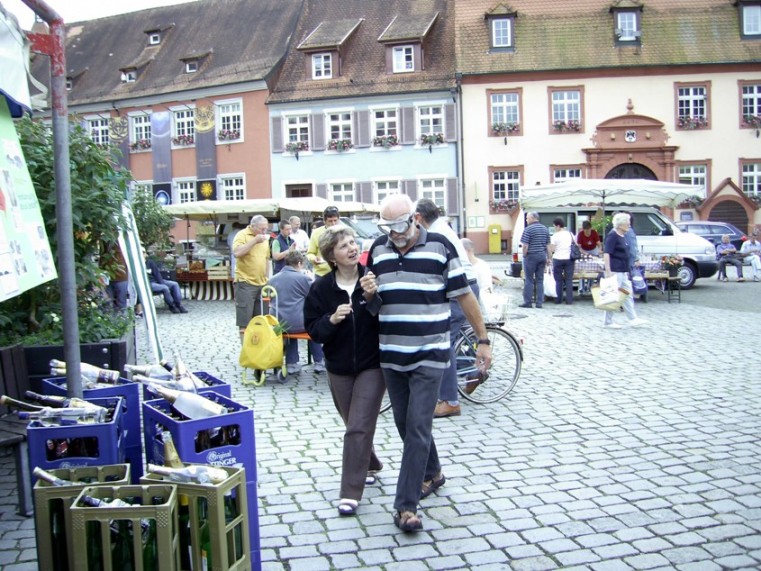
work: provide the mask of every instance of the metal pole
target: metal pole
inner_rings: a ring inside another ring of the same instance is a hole
[[[62,304],[64,343],[64,358],[66,362],[67,392],[69,396],[82,397],[80,354],[74,248],[71,191],[67,93],[66,89],[65,38],[65,26],[62,18],[42,0],[24,0],[22,1],[50,26],[48,47],[51,65],[52,124],[54,147],[54,167],[56,191],[56,210],[58,253],[58,270]]]

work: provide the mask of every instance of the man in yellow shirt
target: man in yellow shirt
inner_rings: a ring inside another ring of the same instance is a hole
[[[312,265],[316,276],[324,276],[331,271],[330,264],[322,259],[319,248],[319,239],[328,227],[334,226],[340,222],[340,214],[337,206],[328,206],[323,213],[324,226],[323,226],[312,231],[309,244],[307,251],[307,258]]]
[[[269,239],[269,223],[263,215],[256,215],[251,218],[250,225],[236,234],[232,247],[232,254],[236,257],[235,282],[236,321],[239,328],[240,336],[242,342],[244,332],[249,322],[253,316],[262,314],[261,289],[267,284],[271,271]]]

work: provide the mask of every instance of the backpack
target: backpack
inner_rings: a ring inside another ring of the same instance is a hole
[[[283,340],[281,332],[276,333],[275,328],[278,324],[278,320],[275,316],[267,314],[253,317],[245,329],[239,360],[240,367],[263,370],[281,367],[283,362]]]

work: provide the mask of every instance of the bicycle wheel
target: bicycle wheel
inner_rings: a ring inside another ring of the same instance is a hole
[[[523,357],[522,350],[518,341],[511,333],[499,327],[487,326],[487,334],[491,343],[492,359],[491,367],[487,373],[482,375],[477,369],[475,364],[476,356],[476,346],[472,331],[462,331],[455,348],[458,366],[458,392],[466,399],[472,402],[482,404],[494,402],[506,396],[514,387],[520,375]]]

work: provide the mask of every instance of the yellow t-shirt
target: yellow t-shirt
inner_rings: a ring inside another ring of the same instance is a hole
[[[244,281],[253,285],[261,286],[266,285],[268,278],[268,267],[270,255],[269,240],[266,240],[254,246],[247,254],[236,259],[235,278],[235,282]],[[234,239],[232,246],[233,251],[239,247],[246,244],[255,238],[256,234],[251,231],[250,226],[238,232]]]
[[[307,258],[313,266],[314,272],[317,276],[323,276],[327,274],[332,270],[328,262],[318,263],[314,262],[318,258],[322,258],[319,248],[319,241],[322,234],[324,234],[327,228],[325,225],[314,230],[311,235],[307,252]]]

